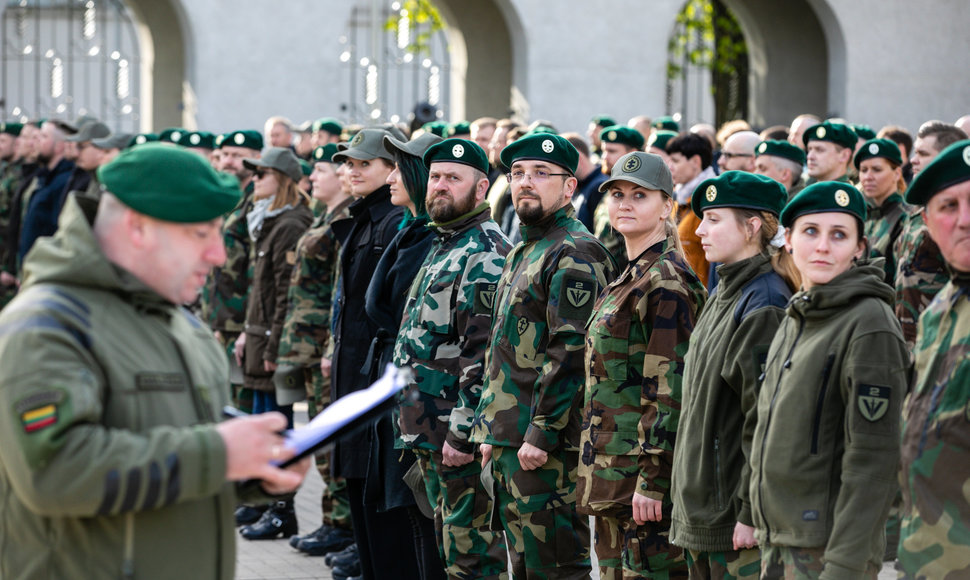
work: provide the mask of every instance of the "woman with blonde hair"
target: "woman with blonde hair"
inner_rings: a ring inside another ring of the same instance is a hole
[[[298,159],[290,149],[274,147],[267,150],[260,159],[245,159],[242,164],[254,173],[254,201],[247,217],[249,234],[253,242],[253,276],[246,307],[245,329],[236,342],[234,354],[243,370],[245,387],[254,390],[253,414],[279,410],[286,416],[292,429],[292,405],[277,406],[272,378],[277,366],[279,343],[287,311],[288,291],[297,243],[312,221],[312,213],[308,206],[308,195],[297,186],[303,175]],[[288,537],[297,533],[297,522],[293,506],[293,498],[277,501],[255,524],[244,527],[240,533],[246,539],[274,539],[280,535]]]
[[[630,262],[621,275],[602,291],[588,325],[585,357],[586,383],[577,489],[577,509],[594,517],[594,548],[598,558],[601,579],[687,577],[687,567],[681,550],[668,544],[671,506],[670,477],[681,399],[681,382],[685,351],[696,320],[706,299],[706,290],[685,259],[671,214],[674,210],[672,177],[666,163],[658,156],[638,151],[626,154],[615,163],[610,179],[602,184],[612,228],[622,236]]]
[[[722,263],[717,269],[719,281],[692,335],[685,359],[683,406],[673,465],[672,495],[674,504],[670,542],[685,549],[691,578],[758,578],[760,567],[748,494],[750,443],[756,421],[755,405],[765,358],[792,291],[799,286],[798,276],[787,253],[780,250],[785,240],[777,218],[788,195],[781,184],[766,177],[740,171],[729,171],[699,184],[692,198],[691,209],[701,220],[696,232],[708,261]]]

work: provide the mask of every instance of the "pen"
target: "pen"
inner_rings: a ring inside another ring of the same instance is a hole
[[[252,415],[229,405],[227,405],[222,408],[222,413],[225,418],[238,418],[251,417]],[[278,435],[286,437],[287,433],[287,430],[277,431]]]

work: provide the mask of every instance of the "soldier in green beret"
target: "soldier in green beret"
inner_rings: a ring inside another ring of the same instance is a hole
[[[2,268],[8,261],[7,250],[8,246],[7,235],[13,210],[14,187],[22,172],[22,160],[18,152],[18,139],[23,128],[21,123],[5,123],[0,123],[0,310],[12,299],[17,290],[17,282],[15,276]]]
[[[329,143],[339,143],[341,140],[341,135],[344,129],[343,125],[338,121],[331,117],[326,117],[315,120],[310,128],[312,133],[311,142],[314,148],[321,147]]]
[[[768,177],[777,181],[786,189],[788,199],[792,198],[804,188],[802,173],[806,158],[804,150],[785,141],[775,140],[767,140],[758,144],[755,150],[756,157],[754,173]]]
[[[617,125],[617,122],[612,117],[605,115],[596,115],[590,121],[587,130],[587,137],[591,146],[594,159],[598,160],[599,157],[602,152],[600,137],[601,131],[607,127]]]
[[[293,456],[279,432],[287,423],[279,413],[218,422],[229,399],[227,361],[211,332],[180,305],[194,301],[209,269],[226,260],[220,221],[241,197],[235,178],[217,174],[197,155],[160,143],[131,149],[97,171],[105,190],[99,201],[71,196],[55,236],[39,240],[25,263],[23,290],[0,315],[0,406],[5,418],[0,423],[0,485],[5,491],[0,540],[5,547],[0,572],[6,578],[42,578],[54,574],[62,578],[233,578],[236,555],[232,519],[238,491],[232,482],[258,478],[262,484],[237,489],[264,499],[297,489],[309,464],[307,460],[283,471],[272,464]]]
[[[868,260],[863,225],[866,214],[865,196],[849,184],[829,181],[812,184],[790,201],[781,214],[788,249],[801,276],[802,290],[792,297],[783,320],[768,351],[757,402],[757,424],[751,444],[750,503],[762,560],[762,578],[875,578],[881,568],[885,546],[885,524],[895,491],[899,451],[899,415],[909,376],[909,354],[892,311],[893,293],[883,280],[882,259]]]
[[[806,149],[808,184],[823,181],[838,181],[849,183],[847,175],[853,156],[858,137],[847,125],[826,121],[808,128],[804,133],[802,139]]]
[[[577,149],[558,135],[530,134],[511,143],[501,152],[502,163],[509,168],[513,204],[522,224],[522,241],[508,255],[493,303],[493,323],[486,354],[486,382],[470,439],[481,444],[484,458],[494,460],[487,470],[495,476],[500,519],[505,529],[513,578],[586,578],[590,575],[589,520],[576,512],[576,473],[579,457],[580,410],[578,400],[582,387],[582,354],[586,325],[600,291],[614,277],[615,267],[612,257],[576,218],[570,201],[576,186]]]
[[[465,121],[461,121],[455,123],[449,124],[446,129],[444,137],[450,138],[469,139],[471,138],[471,126],[469,122]]]
[[[673,138],[677,137],[678,133],[672,131],[660,130],[654,130],[646,142],[645,147],[646,152],[660,156],[669,167],[670,165],[670,158],[666,149],[667,145]]]
[[[662,116],[657,118],[653,121],[652,126],[655,130],[666,130],[676,132],[680,132],[680,125],[672,116]]]
[[[673,457],[670,499],[673,503],[670,542],[685,549],[691,577],[749,579],[758,578],[760,557],[753,534],[747,460],[750,456],[749,440],[757,420],[754,410],[766,353],[784,314],[784,308],[799,282],[789,255],[781,249],[785,238],[777,217],[787,198],[781,185],[769,178],[739,171],[729,171],[700,183],[691,200],[691,211],[701,220],[696,231],[708,262],[717,263],[718,282],[693,331],[684,357],[682,406]]]
[[[894,246],[902,231],[908,215],[912,212],[912,207],[904,202],[901,195],[907,186],[902,177],[902,159],[898,146],[890,139],[872,139],[864,143],[854,157],[854,164],[859,174],[861,192],[867,197],[868,213],[865,225],[865,235],[869,243],[871,257],[881,257],[885,259],[886,282],[894,286],[897,267]]]
[[[585,354],[585,386],[580,461],[577,478],[577,511],[594,516],[594,546],[602,579],[683,577],[688,571],[682,550],[668,543],[671,507],[670,486],[671,467],[680,408],[683,362],[688,340],[708,293],[682,256],[673,219],[673,184],[669,169],[660,157],[636,150],[618,159],[611,176],[601,187],[612,225],[622,235],[631,264],[599,295],[588,325]]]
[[[924,206],[924,219],[930,235],[944,255],[950,279],[920,317],[917,343],[915,347],[915,370],[912,391],[903,415],[902,457],[901,481],[904,501],[902,529],[898,555],[901,578],[946,578],[962,576],[966,570],[965,554],[970,544],[970,503],[965,490],[969,480],[970,434],[967,410],[970,406],[970,364],[966,356],[970,339],[970,304],[966,290],[970,282],[970,252],[967,247],[967,233],[970,222],[970,140],[951,144],[915,177],[906,194],[906,201]]]

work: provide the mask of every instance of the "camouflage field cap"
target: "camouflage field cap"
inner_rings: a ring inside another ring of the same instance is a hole
[[[271,147],[264,152],[260,158],[243,159],[242,163],[246,168],[251,170],[266,169],[274,169],[289,177],[295,182],[299,182],[303,175],[299,160],[290,148],[276,147]]]
[[[619,158],[612,169],[610,178],[600,185],[599,191],[604,192],[608,190],[611,184],[621,181],[631,182],[651,190],[658,190],[663,192],[670,198],[673,194],[673,183],[671,174],[667,165],[660,156],[640,151],[633,151]]]
[[[133,135],[129,133],[115,133],[104,138],[94,139],[91,140],[92,145],[102,150],[115,149],[123,149],[127,147],[132,140]]]
[[[385,135],[383,142],[385,149],[395,157],[404,154],[412,156],[423,160],[425,154],[430,147],[442,141],[441,137],[430,133],[422,133],[417,137],[408,141],[399,139],[390,135]]]
[[[78,132],[65,138],[65,141],[81,143],[91,141],[109,136],[111,132],[107,125],[98,121],[92,121],[86,123],[81,126]]]
[[[732,171],[723,173],[715,178],[708,179],[699,184],[693,193],[691,200],[691,209],[696,216],[703,217],[703,210],[717,208],[736,208],[766,211],[778,217],[787,199],[787,192],[781,184],[771,178],[743,171]]]
[[[113,194],[125,205],[138,212],[160,220],[179,223],[193,223],[206,222],[222,216],[234,208],[241,198],[238,180],[233,176],[215,171],[203,157],[191,151],[165,143],[148,143],[126,150],[97,170],[97,178],[105,190]]]
[[[432,162],[451,162],[465,164],[485,173],[489,172],[489,164],[486,152],[474,141],[453,138],[442,141],[430,147],[423,156],[425,166],[430,169]]]
[[[351,158],[356,160],[367,161],[379,158],[384,159],[391,163],[395,163],[393,157],[384,147],[384,137],[388,135],[387,131],[377,128],[366,128],[358,132],[349,143],[338,143],[338,152],[332,156],[333,161],[339,163]]]
[[[817,213],[839,212],[853,215],[864,223],[867,215],[867,207],[863,194],[853,186],[843,182],[828,181],[814,183],[801,191],[785,206],[780,215],[780,223],[787,228],[791,227],[795,220],[802,215]]]
[[[642,150],[645,142],[642,134],[637,130],[627,126],[621,125],[613,125],[605,128],[600,132],[599,137],[602,142],[621,144],[638,150]]]
[[[804,150],[786,141],[778,140],[767,140],[759,143],[755,150],[756,157],[764,155],[778,157],[790,160],[800,165],[806,164],[806,155]]]
[[[856,153],[853,162],[856,169],[859,169],[862,162],[868,159],[879,157],[884,158],[897,167],[903,164],[901,153],[897,144],[891,140],[883,138],[884,139],[872,139],[864,143]]]
[[[964,140],[951,144],[935,157],[932,162],[919,172],[906,191],[905,198],[908,203],[924,205],[937,193],[951,186],[970,180],[970,140]]]

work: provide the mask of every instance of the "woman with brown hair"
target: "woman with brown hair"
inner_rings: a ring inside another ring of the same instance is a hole
[[[244,159],[243,165],[254,173],[254,205],[247,215],[249,234],[254,243],[252,283],[247,300],[245,330],[235,344],[235,355],[244,372],[244,386],[254,390],[253,414],[279,410],[286,416],[292,429],[292,405],[277,406],[272,378],[277,365],[280,338],[285,320],[289,285],[297,243],[312,221],[312,213],[308,206],[308,196],[296,185],[303,176],[299,161],[289,148],[269,148],[260,159]],[[255,524],[244,527],[240,532],[246,539],[274,539],[278,536],[288,537],[297,533],[297,522],[293,506],[293,498],[276,502]]]

